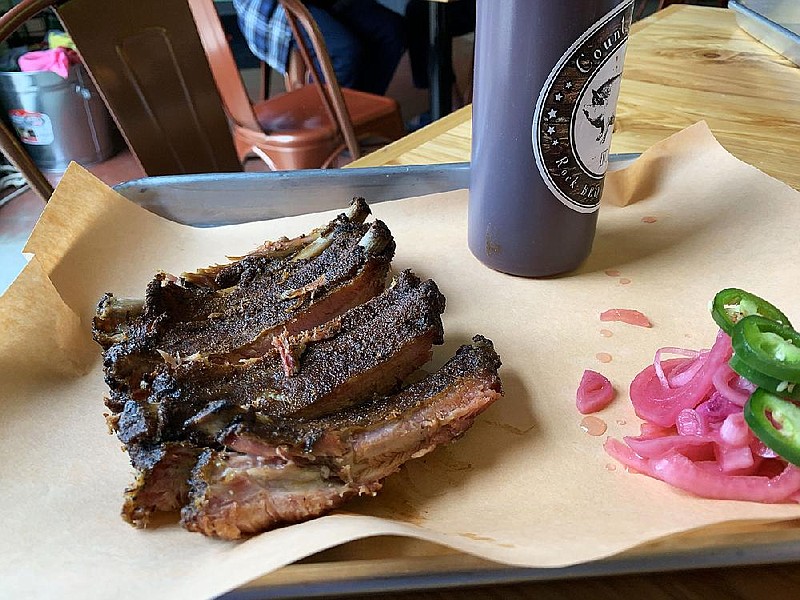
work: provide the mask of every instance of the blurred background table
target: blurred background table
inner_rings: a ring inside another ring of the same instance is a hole
[[[800,190],[800,172],[797,168],[800,143],[800,68],[754,39],[738,27],[732,10],[683,5],[673,5],[632,26],[627,52],[612,144],[612,153],[642,152],[658,141],[700,120],[706,121],[722,145],[737,157]],[[471,107],[467,106],[398,141],[352,163],[350,167],[408,164],[428,164],[469,161],[471,139]]]
[[[619,153],[642,152],[658,141],[698,121],[706,120],[719,141],[737,157],[800,190],[798,155],[800,147],[800,69],[739,29],[731,10],[674,5],[632,26],[611,151]],[[394,600],[530,598],[550,599],[673,598],[771,600],[800,598],[800,563],[579,578],[452,590],[434,590],[380,595]],[[244,589],[258,597],[258,588],[306,583],[310,592],[324,582],[405,576],[418,583],[424,574],[474,572],[493,568],[491,563],[420,542],[376,539],[346,545],[268,575]],[[352,163],[349,167],[446,163],[470,160],[471,107],[467,106],[400,140]],[[719,532],[701,531],[655,543],[655,551],[667,552],[685,547],[713,549],[724,542]],[[749,543],[759,538],[767,544],[800,539],[797,524],[785,524],[777,528],[742,534]]]

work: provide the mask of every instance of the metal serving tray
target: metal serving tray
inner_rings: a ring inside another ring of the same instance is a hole
[[[194,226],[209,227],[285,217],[346,207],[354,196],[362,196],[371,203],[467,188],[469,184],[469,163],[452,163],[440,165],[378,167],[355,169],[280,171],[276,172],[210,174],[148,177],[119,184],[113,188],[130,200],[155,213],[177,222]]]
[[[791,562],[800,560],[800,529],[789,527],[773,527],[764,529],[756,525],[744,530],[692,534],[651,544],[608,559],[561,568],[522,568],[496,564],[459,553],[427,555],[422,541],[423,552],[406,552],[386,559],[386,551],[376,553],[359,547],[346,546],[333,557],[323,554],[289,566],[223,596],[224,600],[249,600],[259,598],[305,598],[327,595],[382,592],[514,583],[592,576]],[[262,220],[345,207],[353,196],[363,196],[371,203],[466,188],[469,181],[469,163],[452,163],[440,165],[382,167],[325,171],[317,170],[263,173],[193,175],[143,178],[114,186],[123,196],[157,214],[184,224],[207,227]],[[620,169],[635,161],[637,153],[611,156],[610,170]]]
[[[469,163],[449,163],[436,165],[374,167],[355,169],[282,171],[277,172],[209,174],[148,177],[119,184],[113,188],[130,200],[159,215],[180,223],[202,227],[217,226],[277,218],[346,207],[354,196],[361,196],[373,203],[468,188],[469,182]],[[610,157],[609,170],[622,169],[635,160],[639,154],[615,154]]]
[[[796,64],[800,67],[800,0],[729,0],[728,7],[735,12],[738,26],[758,40]]]

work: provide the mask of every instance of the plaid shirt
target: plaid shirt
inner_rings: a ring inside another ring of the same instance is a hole
[[[238,16],[239,26],[253,54],[281,73],[286,73],[291,48],[293,44],[293,36],[283,7],[275,0],[233,0],[233,4]]]

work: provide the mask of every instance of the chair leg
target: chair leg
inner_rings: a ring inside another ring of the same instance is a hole
[[[7,126],[0,121],[0,147],[6,157],[26,179],[33,190],[46,202],[48,201],[54,191],[52,186],[35,163],[32,160],[20,142],[7,127]]]
[[[260,65],[260,70],[259,101],[264,101],[269,97],[270,91],[270,80],[272,71],[271,67],[261,60]]]
[[[284,76],[286,91],[290,91],[301,88],[307,84],[309,75],[300,53],[296,51],[292,51],[289,58],[289,62],[287,66],[287,71]]]
[[[257,156],[273,171],[277,171],[278,169],[273,160],[262,150],[257,146],[252,146],[251,151]]]

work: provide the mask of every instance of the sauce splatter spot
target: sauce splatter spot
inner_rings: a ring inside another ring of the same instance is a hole
[[[607,424],[601,419],[595,416],[590,415],[582,419],[580,423],[580,427],[583,431],[592,436],[599,436],[605,433],[607,429]]]
[[[604,352],[601,352],[596,354],[596,359],[602,363],[608,363],[612,361],[612,355],[608,353]]]
[[[649,224],[657,222],[657,218],[653,216],[644,216],[646,217],[642,217],[641,221],[644,223],[648,223]]]
[[[610,472],[616,471],[617,467],[615,464],[611,463],[607,463],[604,468],[608,471],[612,471]]]
[[[626,423],[627,423],[625,419],[617,419],[616,422],[619,425],[626,425]]]
[[[614,277],[619,277],[621,273],[619,270],[613,269],[609,269],[604,271],[604,272],[607,276]]]
[[[619,281],[620,285],[627,285],[631,283],[631,279],[627,278],[620,278]]]
[[[652,324],[646,315],[645,315],[639,311],[631,309],[609,309],[600,314],[600,321],[617,321],[636,326],[650,328]]]
[[[600,333],[603,337],[611,337],[613,334],[613,332],[607,329],[602,329],[601,328]]]

